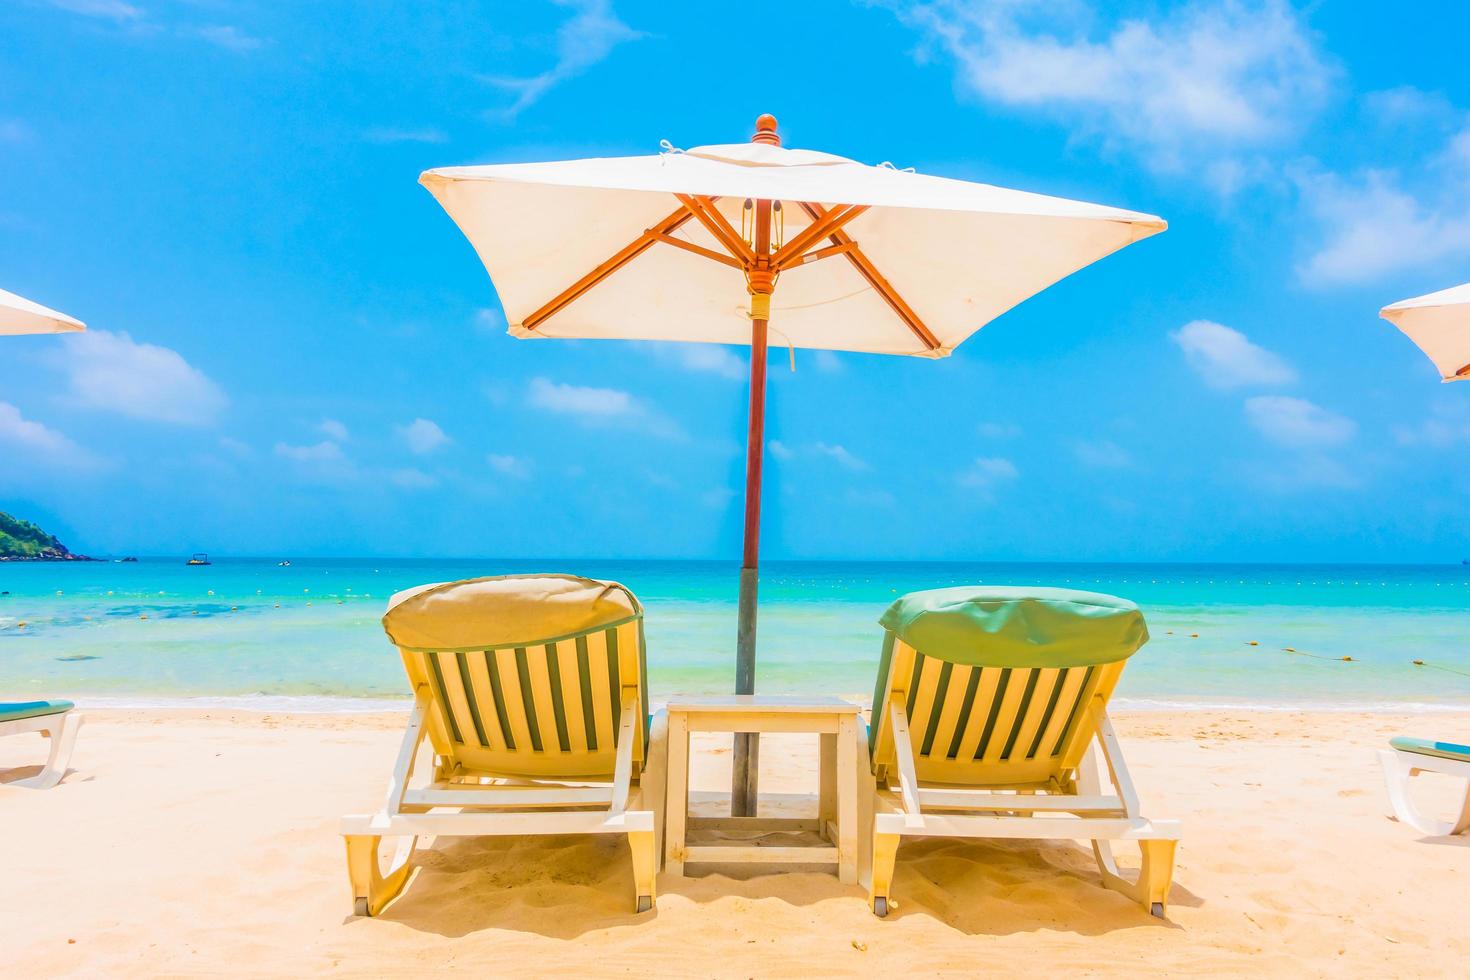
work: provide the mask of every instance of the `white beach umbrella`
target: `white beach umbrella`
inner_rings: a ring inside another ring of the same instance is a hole
[[[1433,362],[1445,382],[1470,379],[1470,283],[1392,304],[1383,308],[1380,315],[1394,324],[1418,346]]]
[[[0,335],[39,334],[83,331],[85,327],[83,323],[67,315],[43,306],[18,295],[0,289]]]
[[[514,337],[525,338],[590,338],[745,344],[752,345],[744,549],[737,634],[736,692],[752,694],[767,335],[795,347],[942,358],[983,325],[1059,279],[1125,246],[1166,229],[1161,218],[1125,210],[862,163],[822,152],[782,148],[774,117],[761,116],[751,142],[632,157],[443,168],[425,172],[420,179],[475,247],[495,286]],[[750,814],[754,804],[753,737],[736,740],[735,813]]]

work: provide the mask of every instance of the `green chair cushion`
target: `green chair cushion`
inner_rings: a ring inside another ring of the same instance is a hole
[[[1417,754],[1437,757],[1460,762],[1470,762],[1470,746],[1454,743],[1404,737],[1395,737],[1390,740],[1391,746],[1398,750]]]
[[[879,619],[880,625],[923,655],[960,665],[1023,668],[1067,668],[1116,662],[1128,658],[1149,639],[1143,615],[1133,602],[1104,594],[1057,588],[1003,586],[962,586],[907,594],[894,602]]]
[[[0,722],[13,721],[64,713],[74,708],[74,703],[64,700],[43,700],[24,702],[0,702]]]

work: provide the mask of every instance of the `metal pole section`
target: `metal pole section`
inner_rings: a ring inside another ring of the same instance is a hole
[[[754,267],[746,272],[751,299],[750,411],[748,432],[746,494],[743,559],[740,575],[737,626],[736,694],[754,694],[758,587],[758,571],[768,329],[771,295],[775,283],[770,267],[772,201],[758,200],[754,202]],[[733,816],[756,816],[758,789],[758,733],[736,733],[734,739],[731,812]],[[780,146],[776,120],[770,115],[760,116],[752,141]]]

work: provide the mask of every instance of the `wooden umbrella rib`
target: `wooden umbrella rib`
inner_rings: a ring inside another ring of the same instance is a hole
[[[752,266],[755,261],[755,254],[750,246],[716,208],[712,197],[696,195],[675,194],[688,210],[734,258],[743,263],[742,267]]]
[[[820,249],[813,249],[806,252],[790,264],[796,266],[808,264],[819,260],[849,252],[856,247],[856,242],[851,240],[842,244],[831,245]]]
[[[779,270],[797,261],[809,248],[823,237],[835,236],[843,226],[870,208],[865,205],[850,205],[824,213],[794,238],[782,246],[772,258],[772,264],[775,269]],[[834,245],[838,241],[833,237]]]
[[[533,330],[541,323],[634,259],[658,240],[683,225],[692,215],[690,210],[682,206],[631,242],[540,308],[524,318],[522,324],[526,330]]]
[[[745,266],[737,259],[731,256],[667,234],[655,234],[655,240],[729,266],[739,270],[744,270]]]
[[[942,346],[935,336],[885,277],[879,271],[851,237],[839,229],[828,236],[834,245],[850,246],[844,255],[859,273],[885,301],[916,336],[931,350],[937,350]],[[819,221],[829,213],[819,204],[801,201],[800,205],[815,221]]]

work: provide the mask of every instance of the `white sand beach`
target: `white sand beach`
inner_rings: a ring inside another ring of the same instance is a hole
[[[1470,841],[1431,840],[1384,817],[1383,785],[1373,752],[1392,734],[1464,735],[1470,714],[1403,717],[1384,714],[1233,712],[1118,713],[1118,725],[1148,814],[1185,821],[1168,922],[1150,919],[1126,898],[1101,889],[1090,853],[1075,845],[922,840],[901,848],[894,891],[899,908],[884,921],[870,915],[861,890],[816,873],[662,879],[656,912],[634,916],[626,843],[614,838],[440,840],[426,853],[404,896],[377,919],[352,918],[338,817],[378,805],[402,724],[398,716],[92,711],[65,783],[42,792],[0,786],[0,811],[6,831],[0,895],[0,942],[12,975],[384,975],[468,969],[499,974],[707,976],[871,975],[878,970],[957,975],[996,971],[1294,975],[1462,975],[1470,944],[1462,926]],[[815,746],[794,737],[770,737],[763,752],[763,791],[780,794],[815,792]],[[711,738],[696,755],[695,790],[716,791],[726,784],[729,752]],[[0,739],[0,767],[7,781],[35,773],[39,738]],[[1431,776],[1420,779],[1422,799],[1448,811],[1455,787]]]

